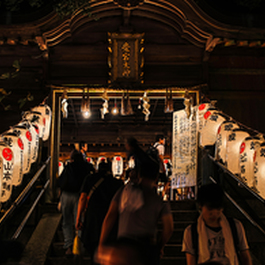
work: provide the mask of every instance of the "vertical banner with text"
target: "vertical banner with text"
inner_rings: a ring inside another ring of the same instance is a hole
[[[177,111],[173,113],[173,133],[172,138],[173,142],[172,149],[172,164],[173,168],[172,177],[172,188],[178,188],[194,186],[196,185],[197,173],[197,130],[196,115],[194,107],[191,112],[191,115],[188,119],[185,110]]]

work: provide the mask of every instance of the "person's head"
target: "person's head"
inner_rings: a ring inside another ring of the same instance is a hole
[[[158,163],[155,161],[149,160],[151,161],[147,161],[144,165],[143,163],[139,168],[139,170],[140,178],[147,179],[155,181],[157,180],[159,172],[159,163]]]
[[[111,174],[111,167],[110,163],[109,163],[104,160],[103,160],[99,163],[98,168],[98,173],[104,175]]]
[[[156,142],[160,142],[159,143],[164,145],[165,143],[165,136],[163,134],[159,134],[157,135],[156,136]]]
[[[71,162],[73,162],[80,163],[84,161],[84,159],[81,152],[75,149],[71,152],[70,157]]]
[[[138,147],[138,142],[134,137],[130,137],[128,138],[127,138],[125,143],[125,147],[127,151],[132,152],[136,150],[139,146]]]
[[[79,144],[79,149],[82,153],[82,151],[85,152],[88,150],[88,147],[86,142],[84,141],[80,141]]]
[[[219,220],[224,208],[224,193],[221,187],[217,184],[212,183],[212,184],[203,185],[198,191],[197,199],[197,203],[201,212],[202,215],[205,222],[210,225],[212,224],[216,224]]]

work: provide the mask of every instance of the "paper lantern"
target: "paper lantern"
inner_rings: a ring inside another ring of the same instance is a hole
[[[64,169],[64,165],[62,161],[59,161],[58,164],[58,175],[59,177],[62,173]]]
[[[262,142],[254,154],[254,159],[253,157],[254,163],[254,179],[253,188],[259,193],[261,197],[265,198],[265,142]]]
[[[251,189],[254,185],[254,158],[254,154],[257,149],[263,141],[264,140],[258,137],[248,137],[246,138],[245,138],[240,147],[240,168],[241,174],[240,176],[243,182],[244,181]]]
[[[240,157],[240,147],[245,138],[249,137],[249,133],[241,129],[233,129],[228,135],[227,140],[227,144],[226,161],[226,165],[229,171],[230,171],[234,174],[240,175],[240,167],[239,163]]]
[[[8,132],[10,133],[6,132],[2,134],[1,138],[12,151],[14,156],[13,166],[13,170],[12,185],[16,186],[20,185],[23,179],[23,162],[24,158],[23,157],[23,153],[24,145],[22,139],[14,133]]]
[[[227,138],[230,132],[234,129],[239,128],[239,127],[235,122],[231,121],[224,121],[219,127],[218,129],[217,136],[215,152],[215,158],[216,160],[221,162],[221,163],[225,164],[226,160],[227,139]]]
[[[204,126],[201,131],[200,136],[200,145],[204,147],[204,146],[213,145],[215,144],[217,137],[218,129],[219,127],[226,119],[224,115],[217,111],[212,111],[208,110],[204,115],[204,120],[205,118],[206,122]]]
[[[28,120],[32,122],[32,123],[37,125],[39,129],[39,138],[42,139],[43,139],[45,128],[46,120],[45,116],[43,116],[40,112],[32,111],[28,111],[30,112],[26,112],[23,116],[23,120]]]
[[[11,149],[5,142],[0,142],[0,202],[6,202],[10,197],[12,193],[13,170],[14,163],[13,161],[14,159],[13,153]]]
[[[98,157],[98,158],[96,166],[96,170],[98,170],[99,163],[103,161],[107,163],[107,158],[105,156],[102,156]]]
[[[203,103],[198,106],[196,106],[197,108],[196,107],[197,119],[197,130],[200,131],[201,131],[205,124],[204,114],[205,114],[207,110],[211,107],[210,103]]]
[[[17,125],[13,127],[11,127],[11,128],[8,132],[14,133],[21,138],[24,147],[23,152],[23,174],[25,174],[29,173],[31,166],[31,151],[32,135],[30,131],[23,125]]]
[[[33,108],[32,110],[33,112],[37,112],[41,113],[44,118],[45,118],[44,127],[43,138],[42,136],[43,141],[44,141],[48,140],[50,133],[51,122],[52,114],[51,110],[49,106],[45,104],[42,104],[38,106]]]
[[[17,124],[20,125],[24,126],[28,129],[32,136],[31,147],[31,163],[37,162],[36,161],[38,157],[39,145],[39,130],[38,125],[32,123],[28,120],[24,120]]]
[[[89,163],[91,163],[94,167],[94,162],[92,157],[86,157],[86,161]]]
[[[166,173],[165,171],[167,177],[170,177],[172,174],[172,163],[170,159],[165,159],[163,160],[165,169]]]
[[[123,158],[120,156],[114,156],[112,160],[112,172],[113,176],[118,177],[120,177],[123,173]]]

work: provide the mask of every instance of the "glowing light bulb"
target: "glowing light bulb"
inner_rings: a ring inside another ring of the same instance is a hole
[[[91,116],[91,112],[89,111],[85,111],[82,113],[84,118],[89,118]]]
[[[117,104],[115,103],[113,108],[111,112],[112,112],[113,115],[117,115],[119,112],[118,107],[117,109]]]

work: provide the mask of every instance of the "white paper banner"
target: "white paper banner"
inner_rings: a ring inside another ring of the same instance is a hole
[[[173,112],[173,133],[172,137],[173,141],[172,160],[173,171],[172,176],[172,188],[178,188],[194,186],[196,185],[197,173],[197,129],[196,114],[193,107],[192,114],[188,120],[185,110]]]

